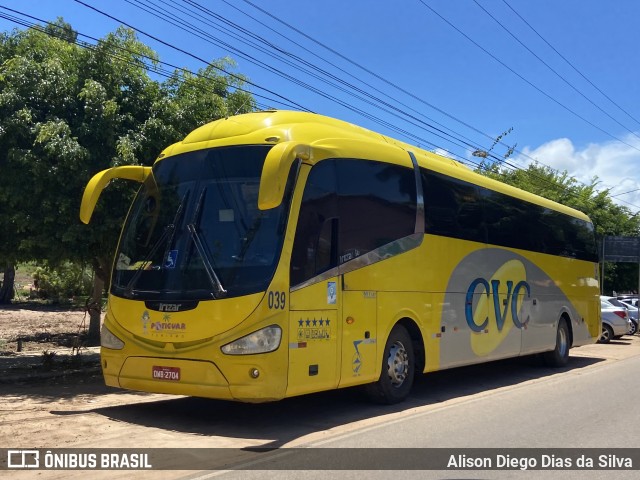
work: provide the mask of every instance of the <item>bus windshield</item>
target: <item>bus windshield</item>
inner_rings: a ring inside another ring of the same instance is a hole
[[[265,158],[271,146],[236,146],[193,151],[158,161],[137,195],[124,228],[116,259],[112,282],[112,293],[118,296],[149,300],[201,300],[250,294],[265,290],[273,275],[279,259],[289,204],[290,181],[283,203],[277,208],[261,211],[257,205],[260,176]]]

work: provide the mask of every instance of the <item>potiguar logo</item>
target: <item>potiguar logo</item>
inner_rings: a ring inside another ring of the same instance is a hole
[[[489,354],[499,346],[514,326],[519,329],[523,328],[529,320],[528,316],[523,319],[522,307],[526,298],[530,298],[531,291],[530,286],[526,280],[526,271],[523,263],[518,260],[510,260],[501,266],[489,280],[481,277],[475,279],[469,286],[466,294],[465,305],[465,313],[466,321],[472,332],[470,340],[472,349],[475,354],[481,356]],[[479,293],[480,295],[474,309],[474,299]]]

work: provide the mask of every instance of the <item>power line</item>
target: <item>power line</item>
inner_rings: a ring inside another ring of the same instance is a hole
[[[108,52],[103,52],[110,57],[136,67],[142,66],[147,71],[167,79],[176,78],[176,74],[180,71],[184,71],[197,77],[209,80],[211,78],[197,73],[191,72],[166,62],[163,62],[122,47],[116,46],[118,50],[140,56],[142,59],[147,60],[157,61],[158,64],[172,67],[175,71],[170,71],[159,66],[150,65],[145,63],[136,63],[127,58]],[[54,32],[47,31],[38,24],[21,19],[8,14],[0,13],[0,17],[22,26],[29,28],[59,39],[65,39],[60,35],[58,35]],[[76,39],[74,43],[78,46],[82,48],[95,51],[99,45],[100,40],[93,37],[76,31],[77,35],[98,42],[98,44],[91,44],[87,42]],[[55,24],[9,8],[0,5],[0,8],[7,9],[31,19],[50,25],[56,26]],[[274,100],[236,87],[235,90],[267,99],[272,102]],[[216,93],[213,89],[203,85],[198,85],[198,88],[206,88],[207,93]],[[271,106],[256,101],[255,104],[261,108],[267,109]],[[224,81],[224,77],[220,77],[227,87],[234,87]],[[179,80],[182,84],[185,80]]]
[[[482,51],[505,68],[543,95],[573,115],[593,127],[615,140],[631,148],[640,152],[640,148],[634,146],[626,142],[588,120],[534,84],[486,49],[457,27],[451,22],[422,0],[418,0],[422,5],[433,13]]]
[[[276,103],[290,108],[296,105],[287,102],[283,102],[260,94],[255,92],[251,92],[238,86],[228,82],[226,78],[221,75],[221,79],[226,87],[245,93],[249,94],[267,101]],[[176,71],[186,71],[184,68],[167,62],[161,61],[121,47],[116,47],[121,50],[139,55],[143,58],[174,69]],[[17,17],[3,15],[4,18],[20,25],[30,28],[38,29],[39,25],[35,23],[23,21]],[[0,5],[1,8],[34,20],[44,24],[53,25],[52,23],[34,16]],[[159,68],[151,66],[146,66],[147,71],[155,73],[168,79],[174,73],[167,73],[166,69],[163,73]],[[100,39],[79,32],[75,32],[80,36],[96,42],[101,42]],[[79,46],[87,48],[92,48],[96,46],[83,42],[76,42]],[[188,72],[195,76],[201,78],[209,79],[210,78],[196,72]],[[269,109],[271,105],[258,103],[256,105]],[[50,33],[39,29],[44,33]]]
[[[351,110],[381,125],[391,129],[409,138],[415,139],[419,141],[436,147],[437,148],[443,148],[440,146],[436,145],[408,132],[398,127],[380,119],[360,109],[355,109],[349,106]],[[488,155],[492,158],[500,162],[507,167],[514,169],[518,169],[518,167],[506,161],[506,160],[495,157],[495,155]],[[334,97],[332,97],[336,102],[342,105],[346,105],[342,101]],[[468,160],[461,160],[465,163],[471,163],[477,166],[480,166],[476,163]],[[540,162],[536,160],[530,159],[539,164],[544,165]],[[526,154],[519,152],[520,154],[529,158]],[[550,183],[546,179],[542,178],[541,180]],[[190,4],[194,4],[196,2],[189,1]],[[453,154],[455,157],[460,158],[458,155]],[[250,4],[252,3],[245,0],[245,2]],[[254,38],[262,38],[255,36],[254,34]],[[311,39],[312,38],[307,35],[307,38]],[[268,45],[273,45],[269,41]],[[278,47],[278,50],[283,51],[283,50]],[[451,152],[444,148],[445,151]],[[328,98],[325,94],[325,98]],[[270,15],[272,18],[274,17]],[[262,9],[259,10],[263,11]]]
[[[422,138],[418,137],[413,134],[390,123],[382,120],[366,112],[352,107],[352,111],[353,110],[359,113],[365,117],[377,122],[379,124],[388,128],[393,129],[399,133],[408,137],[419,141],[425,143],[429,144],[437,148],[443,148],[439,146],[431,143]],[[136,31],[140,32],[144,34],[145,33],[126,23],[122,22],[124,24]],[[30,17],[45,23],[49,23],[35,17]],[[3,7],[8,9],[17,13],[21,13],[14,10]],[[153,36],[147,34],[147,35],[155,39]],[[341,102],[338,98],[334,100]],[[26,26],[30,26],[29,24],[23,24]],[[349,105],[342,102],[344,104],[349,107]],[[462,157],[458,157],[463,161]]]
[[[610,198],[612,198],[624,195],[638,191],[640,191],[640,188],[637,188],[635,189],[621,193],[614,195],[610,195]]]
[[[393,127],[388,123],[380,123],[379,119],[364,111],[337,98],[294,77],[265,64],[236,48],[226,44],[225,46],[237,52],[254,63],[263,66],[268,70],[276,73],[286,79],[323,97],[333,101],[351,110],[375,121],[388,127]],[[155,36],[135,27],[130,24],[85,3],[79,0],[73,0],[93,10],[125,25],[152,39],[179,51],[187,54],[206,63],[204,60],[164,41]],[[159,18],[162,18],[175,26],[180,26],[160,14]],[[195,34],[201,38],[207,40],[203,36]],[[266,89],[264,89],[274,94],[276,93]],[[403,132],[402,130],[396,129],[396,131]],[[308,112],[309,110],[299,106]],[[181,25],[185,26],[184,21]],[[252,82],[246,82],[254,85]],[[376,105],[370,102],[371,105]]]
[[[279,17],[260,7],[249,0],[242,0],[247,4],[270,18],[331,53],[370,75],[417,101],[432,108],[455,121],[483,136],[493,141],[495,138],[465,122],[408,91],[384,78],[367,68],[347,57],[334,49],[315,39],[299,29],[283,20]],[[533,158],[521,151],[514,148],[513,151],[521,156],[546,167],[551,168],[538,160]],[[488,155],[494,160],[500,162],[505,160],[494,155]],[[509,148],[513,148],[502,141],[496,143]],[[226,0],[223,1],[228,4]]]
[[[204,59],[171,44],[155,36],[135,28],[126,22],[117,18],[79,0],[72,0],[88,8],[128,27],[166,46],[182,53],[208,65],[209,63]],[[257,84],[219,67],[211,65],[216,69],[232,77],[242,81],[259,89],[267,92],[305,111],[309,111],[308,109],[297,103],[271,90]]]
[[[287,36],[275,29],[226,0],[222,0],[222,2],[280,37],[301,49],[335,69],[340,71],[341,75],[346,75],[357,82],[398,104],[400,106],[416,114],[441,128],[454,133],[458,139],[463,139],[466,146],[470,146],[474,149],[477,149],[477,144],[472,140],[442,124],[386,92],[384,92],[372,84],[365,81],[361,76],[357,76],[344,69],[342,69],[334,63],[294,40],[291,36]],[[296,59],[319,70],[317,66],[275,45],[245,29],[242,29],[286,55]],[[212,11],[201,6],[196,2],[192,0],[182,0],[185,2],[195,5],[210,14],[219,16]],[[343,81],[339,76],[331,75],[332,78]],[[358,89],[358,91],[366,94],[366,90]],[[288,26],[293,29],[294,27]]]
[[[352,106],[336,98],[335,101],[340,102],[365,117],[377,123],[395,131],[406,137],[419,142],[428,144],[445,151],[454,157],[459,159],[464,163],[469,163],[479,167],[479,164],[471,160],[463,158],[453,153],[418,136],[389,122],[360,109],[353,109]],[[518,169],[520,168],[497,157],[494,155],[488,155],[492,158],[501,162],[506,168]],[[539,179],[544,181],[548,184],[561,189],[566,192],[571,193],[571,192],[542,178]],[[162,41],[151,35],[141,32],[141,33],[158,40],[165,45],[167,42]],[[121,22],[136,31],[141,31],[134,27],[123,22]],[[107,14],[108,17],[119,21],[119,20]],[[182,52],[182,49],[176,49]],[[83,4],[83,2],[77,2]],[[194,55],[190,55],[196,58]]]
[[[559,73],[532,50],[514,34],[502,23],[484,7],[477,0],[473,0],[476,5],[482,10],[492,19],[515,40],[530,53],[573,90],[595,107],[620,126],[639,139],[640,139],[639,135],[620,122],[583,93]]]
[[[308,35],[304,32],[248,0],[242,0],[247,4],[279,23],[285,26],[308,40],[333,54],[352,65],[404,94],[416,101],[423,104],[460,124],[492,141],[495,138],[485,133],[442,109],[412,93],[385,78],[357,62],[349,58],[332,48]]]
[[[441,148],[455,156],[457,158],[462,158],[458,155],[454,154],[447,149],[442,147],[420,138],[415,135],[411,134],[405,130],[398,127],[371,114],[349,104],[344,101],[334,97],[326,95],[324,92],[320,92],[312,87],[311,90],[326,98],[331,99],[337,103],[361,115],[365,118],[367,118],[383,126],[399,133],[404,136],[414,139],[417,139],[423,143],[434,146],[437,148]],[[519,168],[494,155],[488,155],[492,158],[511,168]],[[385,80],[380,76],[368,70],[366,70],[378,78]],[[312,40],[312,38],[294,28],[299,33]],[[261,9],[258,9],[273,18],[275,17]],[[462,159],[463,163],[469,162],[478,165],[471,161]],[[345,57],[331,49],[329,49],[338,55],[346,59]],[[247,4],[254,5],[247,0],[244,0]],[[117,20],[113,16],[107,15],[108,17]],[[74,0],[79,3],[83,3],[78,0]],[[131,28],[135,28],[125,23],[127,25]],[[143,34],[145,34],[145,32],[138,30]],[[92,8],[94,10],[99,11],[98,9]],[[526,155],[521,153],[521,154],[530,158]],[[147,34],[147,36],[154,37]],[[536,160],[532,159],[538,163]]]
[[[478,149],[477,145],[465,141],[421,119],[417,116],[410,114],[383,98],[378,97],[294,55],[286,55],[299,62],[302,66],[296,65],[279,53],[273,54],[253,42],[247,42],[236,34],[225,29],[227,34],[239,41],[256,49],[296,69],[297,72],[303,72],[313,78],[334,88],[343,93],[384,112],[402,119],[414,126],[425,130],[437,137],[461,148]],[[196,27],[191,23],[178,18],[151,1],[147,0],[147,4],[151,3],[157,9],[153,12],[149,12],[143,7],[136,5],[135,6],[175,26],[177,21],[184,29],[206,41],[211,41],[218,46],[234,52],[253,63],[283,78],[325,98],[335,102],[356,113],[362,114],[362,110],[310,84],[288,74],[277,69],[271,65],[259,60],[236,47],[213,36]],[[251,37],[283,54],[289,53],[253,33],[249,33]],[[245,29],[225,19],[225,23],[244,33],[249,32]],[[201,6],[201,11],[217,18],[222,17]],[[210,26],[212,25],[186,11],[188,16]],[[166,6],[166,1],[158,0]],[[198,5],[194,1],[187,3]],[[322,74],[325,79],[314,72]],[[128,3],[133,3],[129,0],[124,0]],[[180,13],[186,13],[179,9]]]
[[[509,9],[516,15],[545,43],[561,58],[577,73],[595,89],[614,105],[624,113],[631,119],[640,125],[640,120],[637,119],[621,106],[617,103],[581,72],[578,68],[563,55],[548,41],[524,18],[505,0],[502,0]]]

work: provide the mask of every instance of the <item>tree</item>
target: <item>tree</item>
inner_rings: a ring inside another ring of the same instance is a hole
[[[581,211],[589,216],[593,222],[596,235],[599,239],[607,235],[630,236],[638,236],[640,232],[640,216],[632,214],[628,208],[614,203],[609,194],[609,190],[597,191],[598,180],[595,176],[588,185],[579,182],[566,171],[560,172],[533,162],[523,169],[508,168],[502,164],[495,163],[490,165],[482,165],[477,171],[492,178],[576,209]],[[620,289],[637,290],[638,279],[637,274],[637,268],[629,268],[623,265],[607,264],[605,283]]]
[[[123,219],[137,185],[117,181],[105,191],[88,227],[78,221],[80,201],[84,187],[92,175],[103,169],[124,164],[151,165],[159,152],[169,144],[179,140],[195,127],[236,111],[247,112],[255,107],[251,95],[238,89],[244,83],[241,76],[220,75],[221,67],[230,65],[229,59],[215,62],[194,74],[179,69],[164,84],[151,78],[147,69],[158,64],[157,54],[138,40],[132,30],[120,27],[91,48],[84,48],[76,43],[77,36],[70,25],[59,19],[45,28],[11,32],[0,37],[0,216],[0,257],[11,265],[20,260],[43,260],[53,264],[66,260],[92,264],[95,272],[93,303],[89,334],[95,340],[99,333],[100,311],[96,309],[108,280],[114,250]]]

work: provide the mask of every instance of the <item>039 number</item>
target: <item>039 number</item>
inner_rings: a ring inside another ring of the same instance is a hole
[[[268,294],[268,305],[269,309],[284,309],[286,304],[286,297],[285,292],[269,291]]]

